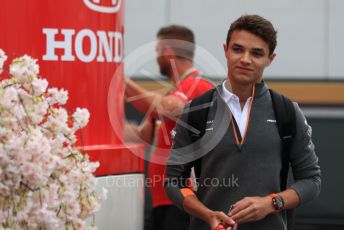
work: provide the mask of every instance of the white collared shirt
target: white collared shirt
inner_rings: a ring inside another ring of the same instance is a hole
[[[237,96],[231,92],[226,88],[225,84],[227,80],[225,80],[222,84],[222,91],[221,95],[224,100],[227,104],[234,117],[236,121],[242,137],[243,137],[245,130],[248,117],[248,113],[250,105],[251,99],[253,97],[249,97],[246,102],[244,106],[243,110],[241,110],[240,102],[238,96]]]

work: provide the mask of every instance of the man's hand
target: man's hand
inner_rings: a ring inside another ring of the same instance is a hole
[[[210,225],[212,230],[235,230],[237,229],[237,225],[234,220],[223,212],[217,211],[213,211],[209,217],[208,222]]]
[[[199,201],[196,195],[190,195],[186,197],[185,196],[183,203],[183,209],[188,213],[191,215],[201,219],[206,222],[211,226],[211,230],[223,230],[227,229],[231,230],[235,230],[238,228],[234,220],[223,212],[218,211],[214,211],[207,208],[203,203]]]
[[[257,221],[262,219],[269,214],[275,211],[272,205],[272,201],[270,197],[266,196],[267,197],[246,197],[243,199],[239,201],[234,204],[234,208],[230,211],[229,215],[237,224],[243,223]]]

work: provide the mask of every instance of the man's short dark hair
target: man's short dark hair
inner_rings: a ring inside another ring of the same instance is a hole
[[[268,44],[269,48],[269,55],[271,55],[274,51],[276,47],[277,43],[277,32],[270,21],[258,15],[242,15],[242,16],[232,23],[228,31],[226,42],[227,46],[228,45],[231,38],[233,32],[237,30],[243,30],[251,33],[254,34],[259,37]]]
[[[193,32],[188,28],[184,26],[178,25],[172,25],[164,27],[163,27],[158,31],[157,36],[158,38],[163,39],[169,39],[173,40],[178,41],[178,40],[185,41],[185,43],[178,44],[172,45],[174,44],[170,44],[173,49],[179,57],[184,58],[186,58],[192,60],[194,55],[195,47],[195,40]]]

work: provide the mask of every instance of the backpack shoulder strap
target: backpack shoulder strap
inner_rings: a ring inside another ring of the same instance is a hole
[[[202,137],[205,132],[207,117],[208,117],[209,107],[211,106],[212,102],[213,94],[215,89],[211,89],[206,92],[193,100],[191,102],[189,109],[188,115],[188,119],[187,123],[192,127],[189,130],[189,134],[191,138],[192,142],[195,142]]]
[[[215,88],[210,90],[191,101],[191,103],[189,109],[188,118],[187,122],[191,127],[191,129],[188,129],[189,135],[193,143],[197,141],[204,135],[206,127],[206,122],[208,117],[209,109],[212,104],[212,100],[215,89]],[[194,163],[194,168],[195,172],[196,180],[198,180],[201,174],[201,170],[202,158],[198,158]]]
[[[296,114],[294,106],[292,101],[288,98],[270,89],[270,92],[277,123],[279,134],[281,138],[283,146],[282,155],[282,168],[280,176],[281,184],[281,191],[285,190],[287,186],[288,180],[288,175],[290,162],[289,153],[292,140],[296,133]],[[295,221],[295,209],[289,209],[286,211],[287,219],[287,229],[289,230],[294,229]]]
[[[282,191],[286,189],[288,176],[289,164],[289,152],[292,140],[295,135],[296,131],[296,114],[293,102],[288,98],[280,94],[273,90],[269,89],[271,96],[277,124],[280,137],[282,141],[283,146],[282,159],[281,182],[281,189]]]

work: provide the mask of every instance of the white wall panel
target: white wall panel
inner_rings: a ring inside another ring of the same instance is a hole
[[[165,25],[168,20],[167,16],[170,10],[166,1],[162,0],[125,0],[125,25],[124,46],[125,56],[132,55],[136,55],[138,50],[143,47],[149,45],[147,52],[150,56],[154,57],[155,53],[154,46],[157,31],[161,26]],[[148,59],[139,55],[135,61],[137,65],[141,65],[142,69],[132,65],[133,64],[125,65],[127,75],[141,75],[145,73],[154,75],[158,75],[158,69],[155,63],[155,59]]]
[[[208,0],[150,0],[146,1],[138,0],[126,0],[126,24],[125,49],[127,54],[136,48],[150,41],[154,41],[157,30],[162,26],[174,23],[181,24],[188,26],[195,32],[197,44],[204,48],[203,52],[196,52],[196,63],[204,63],[210,56],[214,57],[209,61],[215,62],[217,67],[221,65],[221,70],[207,69],[206,74],[218,76],[226,67],[222,45],[225,40],[227,31],[231,22],[242,14],[259,14],[271,20],[279,32],[278,37],[277,56],[273,64],[266,71],[266,78],[316,79],[344,79],[344,71],[341,67],[341,55],[344,51],[344,31],[340,24],[344,19],[342,12],[344,8],[344,0],[261,0],[257,1],[249,0],[218,0],[214,1]],[[146,61],[145,68],[146,74],[158,75],[158,70],[153,53]],[[137,75],[143,75],[137,71]]]
[[[324,41],[324,1],[320,0],[262,0],[258,1],[246,0],[242,1],[228,0],[219,0],[215,1],[203,0],[173,0],[171,7],[171,21],[187,25],[195,30],[199,44],[208,50],[225,65],[225,61],[223,55],[222,45],[225,40],[227,31],[230,23],[242,14],[258,14],[270,19],[279,32],[278,37],[278,41],[277,58],[267,73],[268,76],[281,77],[321,77],[325,75],[324,61],[325,55],[323,47]]]
[[[269,14],[272,21],[278,30],[278,43],[276,52],[277,54],[275,61],[269,71],[269,75],[286,78],[297,78],[295,79],[315,78],[319,79],[329,74],[328,73],[326,60],[328,53],[326,49],[327,40],[326,7],[326,1],[320,0],[292,0],[285,4]]]
[[[144,225],[144,174],[124,174],[122,175],[97,177],[97,192],[101,192],[103,187],[108,190],[106,202],[105,200],[99,211],[95,213],[95,221],[96,225],[99,230],[114,230],[118,229],[129,230],[142,230]],[[88,218],[88,223],[93,223],[93,217]]]
[[[330,72],[329,73],[332,79],[344,79],[344,28],[343,24],[344,18],[344,0],[332,0],[328,2],[330,3],[329,19],[329,63],[330,69],[329,67]]]

